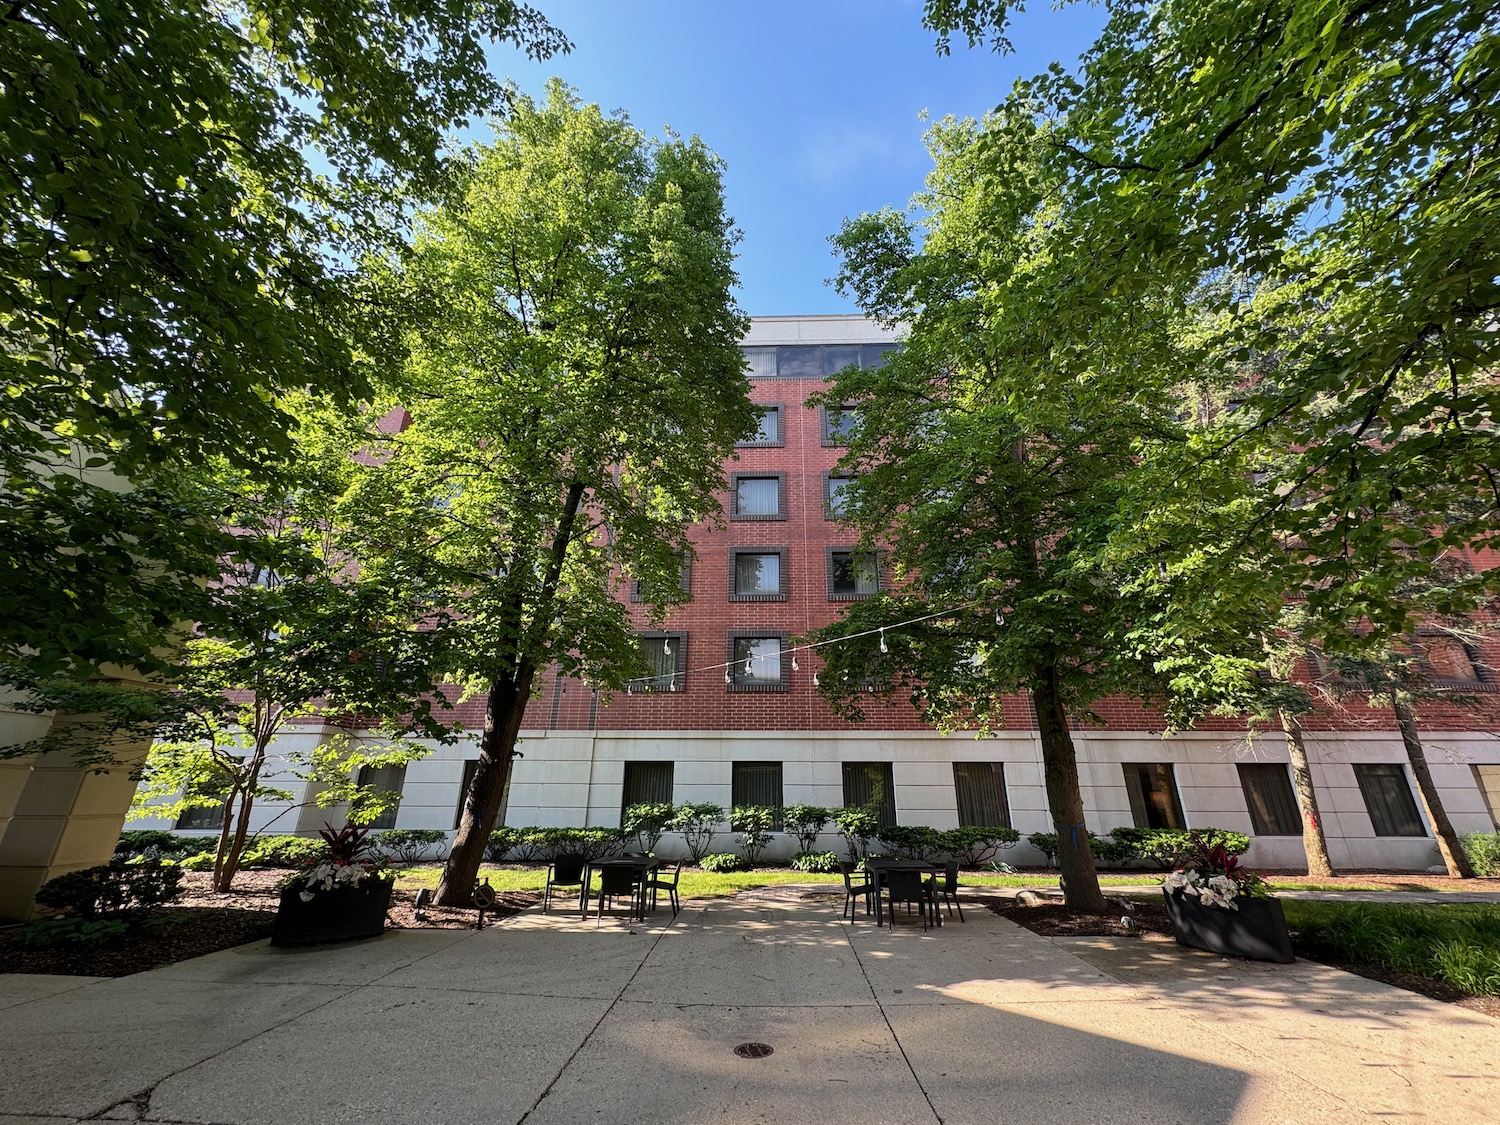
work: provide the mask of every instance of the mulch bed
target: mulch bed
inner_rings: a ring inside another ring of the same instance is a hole
[[[156,923],[149,928],[137,925],[125,934],[97,944],[83,945],[71,942],[48,948],[30,948],[19,942],[19,926],[0,930],[0,973],[64,974],[115,977],[136,973],[269,937],[279,898],[278,884],[286,873],[280,870],[251,869],[236,874],[234,891],[221,894],[210,889],[208,872],[186,872],[183,880],[184,894],[179,903],[157,912]],[[474,929],[478,915],[476,908],[456,910],[429,906],[421,920],[414,915],[414,890],[396,889],[387,917],[387,928]],[[501,892],[496,905],[485,912],[485,924],[514,915],[539,900],[539,892]]]
[[[1054,902],[1026,904],[1010,900],[993,900],[985,903],[991,911],[1041,935],[1050,937],[1133,936],[1122,922],[1123,912],[1101,916],[1071,911],[1064,905]],[[1297,956],[1490,1016],[1500,1017],[1500,996],[1477,996],[1466,993],[1441,980],[1394,970],[1378,964],[1365,962],[1353,963],[1337,959],[1298,944],[1293,930],[1294,946]],[[1153,902],[1138,902],[1134,917],[1137,933],[1173,937],[1170,919],[1164,906]]]

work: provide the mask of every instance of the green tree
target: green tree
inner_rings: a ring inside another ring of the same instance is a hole
[[[229,890],[250,836],[251,811],[262,798],[301,803],[281,778],[314,783],[320,807],[349,804],[349,821],[372,821],[396,799],[358,783],[361,768],[401,765],[429,751],[412,737],[451,742],[457,733],[433,708],[444,701],[432,673],[443,666],[444,615],[433,611],[422,587],[403,580],[398,570],[364,575],[341,550],[331,517],[356,463],[336,431],[331,435],[316,410],[304,413],[299,431],[299,466],[287,489],[275,489],[226,467],[215,481],[217,495],[232,499],[237,561],[226,570],[214,593],[215,613],[184,643],[173,692],[161,698],[158,737],[149,755],[133,808],[136,816],[174,815],[195,805],[225,808],[214,868],[214,888]],[[335,727],[335,733],[307,752],[287,752],[276,741],[299,722]],[[352,735],[355,725],[369,734]]]
[[[1131,528],[1143,567],[1197,570],[1193,596],[1175,603],[1197,615],[1263,618],[1266,583],[1300,602],[1298,634],[1309,644],[1354,659],[1393,650],[1425,616],[1468,613],[1486,604],[1500,571],[1436,581],[1451,556],[1500,541],[1500,437],[1494,315],[1500,304],[1500,227],[1496,223],[1500,16],[1492,5],[1219,0],[1158,3],[1111,3],[1109,23],[1075,75],[1058,68],[1018,87],[1006,107],[1026,107],[1046,125],[1041,160],[1068,190],[1070,241],[1059,246],[1051,324],[1075,324],[1107,294],[1157,285],[1197,307],[1173,338],[1178,387],[1196,386],[1208,406],[1191,427],[1142,441],[1141,458],[1158,466],[1133,509],[1152,532]],[[1001,0],[929,0],[925,18],[935,30],[1002,46],[1010,5]],[[1224,478],[1229,465],[1257,486],[1214,506],[1206,478]],[[1188,626],[1174,611],[1142,629],[1166,639]]]
[[[0,9],[0,331],[0,378],[7,390],[0,416],[0,662],[17,685],[118,663],[160,669],[175,623],[202,617],[201,579],[216,574],[216,513],[181,483],[179,473],[213,457],[264,475],[292,452],[286,392],[308,390],[344,402],[361,397],[392,339],[351,263],[367,250],[401,240],[411,201],[428,198],[442,178],[444,133],[472,114],[500,109],[503,89],[486,67],[485,45],[505,40],[540,58],[568,46],[532,8],[505,0],[317,0],[291,5],[264,0],[22,0]]]
[[[512,92],[512,110],[491,144],[472,149],[445,204],[421,216],[416,245],[388,283],[414,295],[409,362],[390,400],[410,412],[400,432],[380,435],[344,513],[362,572],[375,577],[393,568],[422,577],[436,606],[448,607],[462,625],[452,630],[451,674],[486,706],[477,766],[437,897],[442,904],[466,903],[500,804],[525,708],[539,673],[552,666],[608,691],[649,673],[630,625],[622,584],[635,580],[648,606],[681,600],[678,577],[691,523],[717,516],[722,461],[755,423],[738,342],[745,326],[731,299],[733,231],[723,209],[720,161],[696,139],[649,140],[621,115],[606,116],[554,81],[543,104]]]

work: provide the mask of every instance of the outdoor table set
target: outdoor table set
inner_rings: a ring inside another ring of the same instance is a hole
[[[580,915],[587,918],[590,898],[597,894],[596,926],[607,907],[620,898],[627,898],[630,905],[629,919],[644,920],[648,908],[655,911],[658,892],[666,891],[675,917],[680,910],[677,886],[682,864],[678,863],[670,880],[660,877],[662,864],[651,856],[632,854],[624,856],[589,860],[582,856],[559,856],[549,865],[543,901],[543,912],[549,911],[554,888],[567,889],[577,888]],[[597,893],[592,890],[596,871],[599,878]]]
[[[884,905],[889,904],[891,923],[895,926],[895,907],[898,902],[906,902],[909,914],[913,904],[920,908],[924,931],[928,928],[929,916],[933,924],[940,927],[943,922],[938,900],[945,899],[950,902],[950,912],[957,903],[956,864],[937,864],[927,861],[886,857],[866,859],[865,868],[868,878],[864,883],[852,881],[850,872],[845,871],[846,893],[846,907],[852,915],[852,900],[862,893],[866,900],[867,913],[872,897],[878,925],[884,925]],[[941,886],[938,881],[940,874],[945,879]],[[959,905],[959,917],[962,921],[962,911]]]

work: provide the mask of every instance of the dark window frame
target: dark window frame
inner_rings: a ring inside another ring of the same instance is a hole
[[[856,479],[855,474],[833,470],[827,470],[822,475],[822,500],[823,512],[825,521],[843,521],[846,517],[835,512],[832,506],[832,497],[831,482],[836,479],[852,482]]]
[[[959,827],[977,826],[982,827],[999,826],[1010,827],[1012,822],[1008,796],[1008,791],[1003,761],[978,761],[962,762],[956,761],[952,764],[956,805]],[[982,803],[982,798],[975,798],[972,794],[973,781],[967,778],[962,783],[959,778],[977,769],[989,771],[994,779],[999,817],[995,819],[988,819],[978,815],[965,816],[967,810],[972,810]],[[969,800],[965,800],[965,785],[972,787]]]
[[[1121,764],[1123,776],[1131,809],[1132,820],[1137,827],[1148,828],[1187,829],[1188,825],[1175,775],[1175,762],[1126,762]],[[1163,791],[1170,797],[1168,815],[1150,799],[1150,795],[1143,788],[1137,793],[1137,788],[1132,782],[1132,776],[1144,778],[1147,771],[1165,771],[1164,777],[1169,784]],[[1161,820],[1177,819],[1178,823],[1151,824],[1153,811]]]
[[[1426,824],[1412,791],[1411,781],[1405,765],[1397,763],[1350,763],[1376,837],[1417,838],[1430,838]],[[1387,788],[1388,783],[1398,776],[1401,782],[1400,788]],[[1393,798],[1394,803],[1386,803],[1386,797]],[[1381,800],[1372,803],[1372,794]]]
[[[787,518],[787,473],[783,471],[766,471],[760,472],[746,471],[732,473],[730,477],[729,492],[730,520],[736,522],[784,522]],[[777,511],[770,515],[740,513],[738,505],[738,489],[740,482],[747,480],[773,480],[777,481]]]
[[[860,804],[850,799],[849,775],[851,770],[878,768],[882,774],[883,790],[880,810],[878,816],[881,828],[899,825],[899,811],[896,805],[893,769],[893,763],[889,761],[842,761],[841,766],[841,792],[846,806]]]
[[[1301,815],[1297,803],[1289,765],[1285,763],[1263,762],[1241,762],[1236,765],[1243,795],[1252,824],[1253,835],[1272,837],[1298,837],[1302,835]],[[1253,779],[1279,777],[1285,785],[1285,792],[1275,792],[1261,787],[1260,782]]]
[[[830,602],[854,602],[866,600],[879,596],[884,587],[881,569],[883,564],[880,550],[863,550],[857,547],[837,546],[825,546],[825,576],[826,600]],[[834,559],[836,555],[868,556],[873,560],[875,579],[875,589],[868,593],[848,593],[836,591],[834,587]]]
[[[399,793],[404,799],[404,788],[406,777],[406,764],[386,766],[362,766],[356,776],[356,785],[362,787],[368,786],[366,775],[372,771],[399,771],[399,783],[394,789],[388,788],[379,791]],[[398,801],[388,810],[372,820],[362,826],[374,831],[395,829],[402,802]]]
[[[456,831],[461,825],[466,797],[479,763],[479,759],[464,759],[463,769],[455,813],[453,826]],[[497,818],[497,824],[503,824],[503,818]]]
[[[674,672],[668,677],[657,676],[627,681],[627,693],[634,694],[679,693],[685,691],[686,654],[688,642],[688,633],[684,631],[660,630],[647,630],[634,633],[638,641],[661,640],[672,642],[673,650],[669,655],[673,658]]]
[[[778,832],[783,830],[781,811],[784,807],[784,765],[783,761],[745,760],[731,762],[731,809],[736,806],[762,804],[776,809],[777,813],[772,830]],[[767,774],[774,772],[776,797],[774,802],[751,801],[738,799],[737,795],[740,791],[741,776],[752,772]]]
[[[832,434],[830,428],[830,416],[836,414],[840,415],[849,414],[859,415],[859,404],[852,402],[847,402],[836,408],[830,408],[826,406],[820,406],[820,431],[821,445],[826,448],[846,447],[847,442],[844,437]]]
[[[732,547],[728,553],[729,562],[728,575],[728,601],[733,602],[783,602],[788,600],[788,586],[787,563],[788,547]],[[769,555],[774,554],[779,555],[778,572],[778,590],[774,593],[754,593],[742,594],[737,592],[737,558],[747,554]]]
[[[1494,681],[1479,649],[1461,638],[1438,630],[1423,629],[1418,632],[1417,645],[1420,664],[1434,686],[1461,689],[1465,691],[1495,691],[1500,688]],[[1457,646],[1466,655],[1474,674],[1475,679],[1465,679],[1438,675],[1428,657],[1429,644],[1434,641],[1439,641]]]
[[[693,565],[693,561],[690,556],[684,555],[682,561],[679,580],[679,589],[686,594],[691,594],[691,581]],[[632,579],[630,584],[629,599],[633,603],[642,603],[644,599],[641,594],[639,579]]]
[[[780,402],[774,403],[755,403],[751,404],[759,411],[775,411],[777,415],[777,436],[775,440],[769,441],[753,439],[736,442],[736,448],[744,449],[767,448],[780,448],[785,447],[787,411],[787,404]]]
[[[745,693],[787,692],[790,686],[789,681],[790,663],[789,632],[770,629],[741,629],[727,631],[726,636],[726,671],[729,681],[724,685],[726,692]],[[743,682],[738,679],[742,658],[736,658],[736,640],[767,640],[776,639],[780,645],[779,660],[779,679],[776,683]]]
[[[631,800],[632,796],[639,798],[640,792],[632,794],[630,782],[632,771],[654,766],[660,774],[664,770],[667,781],[667,793],[663,803],[674,803],[675,793],[675,762],[671,760],[627,760],[622,763],[622,780],[620,814],[622,826],[625,811],[630,805],[638,803],[648,803],[639,799]],[[660,797],[661,793],[647,793],[647,797],[653,800]]]

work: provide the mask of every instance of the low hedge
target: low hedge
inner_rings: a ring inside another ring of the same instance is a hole
[[[699,867],[707,871],[718,873],[746,871],[751,869],[751,864],[742,856],[731,853],[710,853],[702,856],[698,863]]]
[[[1483,877],[1500,876],[1500,833],[1482,833],[1476,832],[1464,835],[1461,839],[1462,847],[1474,870],[1475,875]]]
[[[594,860],[622,854],[628,842],[635,838],[635,832],[614,828],[583,828],[569,827],[547,828],[529,826],[520,828],[500,827],[491,832],[485,851],[486,859],[495,863],[508,861],[517,863],[548,862],[560,855],[575,854]]]
[[[1250,847],[1250,837],[1242,833],[1211,827],[1192,829],[1157,829],[1121,826],[1113,829],[1105,837],[1088,832],[1091,850],[1096,860],[1106,864],[1117,865],[1139,860],[1149,862],[1164,870],[1171,870],[1190,847],[1190,837],[1195,835],[1210,845],[1222,843],[1229,853],[1238,857]],[[1028,843],[1044,854],[1050,863],[1056,860],[1058,852],[1058,838],[1056,832],[1036,832],[1027,837]]]
[[[838,874],[841,869],[841,861],[835,852],[800,851],[791,858],[790,865],[793,869],[804,872]]]

